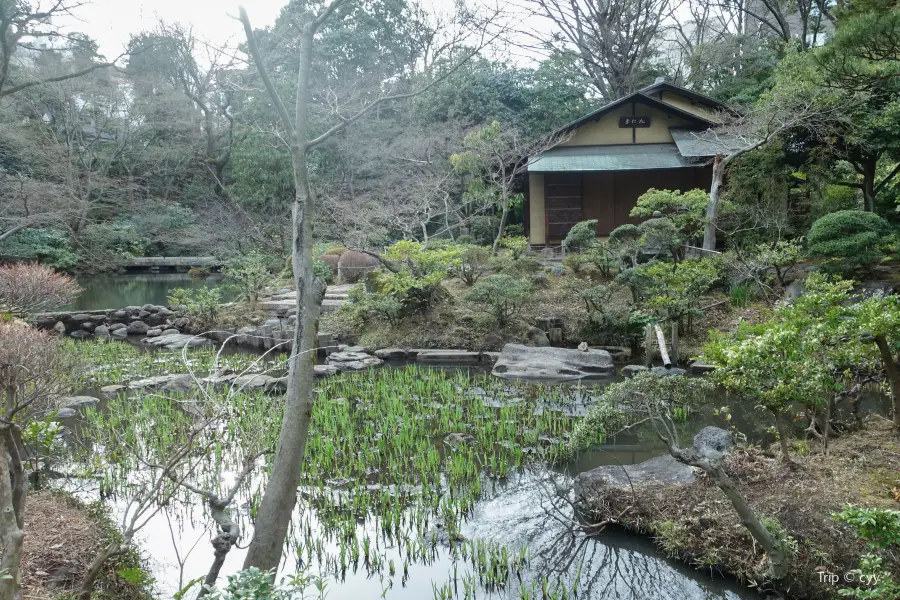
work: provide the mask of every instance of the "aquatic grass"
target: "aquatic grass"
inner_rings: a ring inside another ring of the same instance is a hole
[[[448,598],[484,597],[478,590],[501,590],[520,578],[521,571],[528,563],[525,548],[511,548],[480,540],[465,540],[460,533],[476,504],[493,485],[534,461],[554,461],[566,457],[566,443],[584,400],[583,391],[566,387],[514,386],[486,375],[411,367],[343,375],[320,382],[304,461],[298,516],[291,524],[290,543],[299,567],[314,567],[338,580],[361,569],[370,575],[407,577],[412,564],[430,564],[448,550],[460,567],[450,586],[437,584],[434,592]],[[201,445],[208,454],[191,475],[211,487],[236,470],[250,452],[275,446],[279,429],[282,397],[263,394],[213,392],[208,399],[195,395],[122,395],[110,401],[104,412],[88,411],[86,433],[93,441],[81,461],[103,476],[103,488],[111,493],[125,490],[134,480],[133,471],[164,457],[167,449],[178,445],[200,414],[223,414]],[[261,467],[238,500],[249,504],[249,518],[255,514],[267,470]],[[175,497],[191,515],[200,507],[186,492]],[[143,363],[144,373],[160,364],[155,360]],[[207,361],[209,354],[192,353],[193,360]],[[107,348],[86,351],[104,354]]]
[[[82,388],[121,384],[160,375],[175,374],[187,374],[190,370],[196,373],[209,374],[215,364],[217,371],[231,371],[250,374],[277,371],[287,371],[286,357],[272,353],[261,360],[257,355],[242,353],[223,353],[217,356],[216,348],[208,347],[184,350],[145,349],[123,342],[112,340],[92,340],[82,341],[66,340],[63,347],[81,367],[74,375],[75,385]]]

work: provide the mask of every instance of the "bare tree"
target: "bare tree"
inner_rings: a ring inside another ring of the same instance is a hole
[[[610,101],[626,96],[641,85],[640,77],[647,60],[654,52],[654,44],[662,30],[668,12],[670,0],[528,0],[537,5],[538,11],[555,25],[560,39],[549,43],[562,46],[561,50],[575,52],[603,99]]]
[[[11,600],[21,597],[20,567],[25,531],[25,510],[29,484],[29,475],[24,467],[28,453],[21,433],[31,420],[55,407],[58,396],[68,388],[72,365],[59,340],[52,332],[39,331],[20,322],[0,320],[0,440],[0,550],[0,571],[4,576],[0,581],[0,600]]]
[[[295,18],[298,29],[299,53],[295,89],[295,110],[291,117],[269,73],[246,12],[241,6],[240,14],[250,53],[265,87],[276,108],[291,154],[295,191],[293,210],[292,262],[297,298],[297,320],[293,348],[289,361],[288,383],[282,425],[272,471],[258,512],[259,516],[244,564],[267,570],[278,568],[293,508],[295,504],[313,405],[313,360],[315,349],[316,326],[324,294],[324,282],[313,275],[312,238],[313,216],[318,204],[311,184],[308,162],[309,153],[354,122],[381,105],[415,96],[445,79],[485,45],[490,37],[485,26],[477,32],[474,48],[466,52],[451,67],[422,87],[408,91],[381,93],[353,112],[342,114],[337,104],[332,118],[337,121],[318,135],[312,135],[310,128],[310,101],[312,66],[315,51],[316,33],[332,19],[336,11],[354,0],[334,0],[317,11],[305,10]]]
[[[195,35],[192,29],[178,24],[170,24],[160,21],[155,30],[141,34],[132,39],[131,48],[142,55],[129,63],[129,71],[136,75],[152,71],[158,72],[171,87],[180,91],[200,113],[205,144],[200,161],[207,172],[212,185],[218,195],[224,194],[224,171],[230,159],[234,138],[235,121],[231,111],[235,91],[227,79],[235,63],[234,57],[224,48],[205,43]]]
[[[839,114],[840,106],[833,104],[822,104],[818,93],[807,96],[799,95],[790,97],[774,96],[745,114],[721,114],[723,125],[694,135],[707,146],[714,157],[712,161],[712,177],[709,203],[707,209],[703,245],[704,250],[711,251],[715,249],[721,193],[725,182],[726,168],[736,159],[771,142],[791,130],[802,126],[822,130],[833,125],[835,115]],[[832,123],[828,125],[826,114]]]
[[[468,133],[464,142],[465,152],[452,156],[451,160],[458,172],[474,176],[476,187],[484,183],[488,186],[483,192],[496,199],[496,204],[501,208],[501,218],[497,234],[493,243],[492,252],[496,255],[507,223],[512,199],[520,178],[527,170],[528,160],[565,141],[571,136],[571,132],[563,131],[555,132],[543,137],[530,139],[514,129],[504,128],[495,120],[490,126]]]
[[[34,56],[46,51],[56,51],[66,48],[78,50],[86,46],[84,36],[67,34],[53,25],[53,18],[69,15],[72,9],[82,4],[77,0],[49,0],[45,2],[30,0],[0,0],[0,99],[35,86],[79,77],[99,69],[114,66],[119,57],[113,61],[96,62],[92,60],[64,72],[34,77],[14,67],[13,56],[18,51],[28,52]],[[56,42],[56,47],[46,42]]]

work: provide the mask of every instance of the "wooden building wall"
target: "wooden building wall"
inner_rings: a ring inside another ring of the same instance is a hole
[[[532,179],[531,196],[529,204],[531,241],[532,245],[559,244],[573,224],[584,220],[597,219],[597,236],[606,236],[614,229],[623,224],[641,222],[629,215],[638,198],[650,188],[686,191],[693,189],[709,189],[711,180],[711,167],[642,171],[615,171],[576,173],[544,173],[542,193],[535,194],[536,178]]]

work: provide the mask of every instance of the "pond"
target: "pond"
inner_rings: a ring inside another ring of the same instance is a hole
[[[120,274],[77,278],[82,291],[73,303],[60,309],[67,311],[117,309],[129,306],[141,306],[145,304],[168,305],[167,296],[175,288],[195,288],[220,286],[225,282],[222,275],[194,276],[186,274],[171,273],[167,274]],[[222,289],[223,302],[232,301],[236,296],[237,292],[224,285]]]
[[[627,600],[761,600],[757,592],[666,558],[648,538],[611,530],[586,536],[571,506],[573,476],[601,465],[633,464],[666,453],[651,431],[637,428],[573,457],[560,453],[575,422],[606,384],[519,385],[471,371],[399,366],[320,380],[298,501],[281,568],[282,575],[304,573],[325,579],[328,599],[461,600],[480,598],[543,600],[573,598]],[[102,398],[96,414],[118,414],[111,437],[98,443],[91,460],[106,461],[119,435],[140,449],[139,460],[131,464],[108,462],[100,472],[108,504],[120,515],[129,503],[129,488],[140,482],[140,461],[156,462],[177,439],[174,433],[191,403],[184,395],[154,393],[141,397]],[[149,562],[159,596],[170,599],[211,565],[214,525],[198,496],[185,492],[168,501],[135,538]],[[231,480],[240,469],[247,434],[260,436],[267,447],[277,435],[282,397],[257,393],[234,395],[231,416],[211,437],[217,459],[206,456],[194,474],[208,486]],[[67,342],[89,368],[80,384],[96,389],[100,386],[177,370],[181,353],[147,352],[121,343]],[[678,425],[684,441],[705,425],[733,427],[754,443],[771,443],[769,416],[743,403],[724,410],[730,399],[724,396]],[[260,473],[241,490],[231,509],[243,532],[239,544],[228,554],[222,574],[239,571],[253,530],[253,515],[265,477]],[[252,354],[224,355],[217,370],[280,369],[283,356],[254,367]],[[213,369],[214,349],[197,349],[188,355],[192,368],[201,374]],[[887,411],[887,398],[868,392],[860,404],[860,414]],[[90,445],[90,425],[70,420],[72,447]],[[93,500],[100,496],[96,477],[69,488]],[[474,439],[462,445],[447,444],[448,432],[468,433]],[[182,597],[195,598],[196,587]]]
[[[284,575],[306,572],[326,579],[329,600],[357,600],[380,597],[395,600],[493,598],[501,599],[542,598],[541,588],[552,590],[545,598],[578,598],[650,600],[758,600],[760,596],[730,580],[712,577],[665,558],[648,539],[612,530],[590,537],[568,525],[577,521],[569,502],[574,475],[601,464],[631,464],[665,452],[651,437],[635,431],[562,463],[550,459],[597,390],[580,386],[520,387],[475,373],[403,367],[324,380],[316,407],[299,501],[281,569]],[[148,557],[161,597],[170,598],[191,581],[204,575],[212,560],[213,525],[199,499],[186,494],[170,502],[138,535],[139,546]],[[241,542],[228,556],[222,573],[239,571],[252,530],[252,514],[262,480],[254,480],[239,495],[233,511],[242,528]],[[240,414],[227,424],[229,431],[250,414],[272,419],[280,398],[242,397]],[[451,447],[444,440],[447,431],[468,431],[478,440],[473,446]],[[699,414],[684,426],[686,436],[709,422],[724,425],[722,418]],[[127,504],[127,492],[107,496],[114,509],[122,512]],[[484,562],[501,561],[503,577],[485,571]],[[160,432],[158,420],[137,425],[135,431]],[[235,450],[224,431],[217,452]],[[159,449],[154,433],[145,447],[147,457]],[[158,372],[160,355],[140,368]],[[240,460],[235,459],[221,477],[232,477]],[[111,371],[104,370],[94,384],[108,383]],[[752,415],[736,415],[736,419],[752,421]],[[96,498],[96,488],[81,491]],[[121,402],[127,413],[135,403]],[[765,435],[765,426],[755,428],[757,435]],[[133,471],[123,475],[134,484]]]

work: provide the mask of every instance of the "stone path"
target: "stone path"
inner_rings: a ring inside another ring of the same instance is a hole
[[[282,290],[270,296],[265,300],[259,303],[261,307],[277,312],[292,313],[295,306],[297,294],[295,290]],[[324,312],[334,312],[338,310],[348,298],[348,293],[352,285],[350,284],[334,285],[327,287],[322,306]]]

